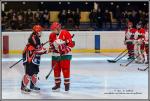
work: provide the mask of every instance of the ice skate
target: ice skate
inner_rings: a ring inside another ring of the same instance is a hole
[[[32,82],[30,85],[31,92],[32,91],[39,92],[40,90],[40,88],[35,86]]]
[[[70,89],[70,84],[66,84],[65,87],[65,92],[68,93]]]
[[[21,92],[27,94],[28,94],[32,91],[26,87],[21,87]]]
[[[53,92],[59,92],[60,90],[60,84],[56,84],[52,89]]]

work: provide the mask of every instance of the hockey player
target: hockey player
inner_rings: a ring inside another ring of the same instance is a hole
[[[52,32],[49,37],[50,45],[50,50],[52,53],[52,68],[54,69],[55,85],[52,89],[52,91],[58,91],[60,90],[61,80],[61,72],[62,72],[64,79],[65,91],[68,92],[70,88],[70,63],[72,56],[70,52],[71,52],[71,47],[72,49],[75,45],[73,41],[72,42],[72,37],[70,33],[66,30],[61,29],[61,24],[60,24],[56,22],[55,22],[51,25],[50,30],[51,28]]]
[[[21,91],[23,91],[25,93],[30,93],[32,89],[33,90],[38,91],[41,89],[37,87],[36,88],[37,76],[37,75],[39,71],[40,59],[41,55],[46,53],[47,52],[45,48],[43,48],[43,46],[41,44],[40,40],[42,28],[40,25],[35,25],[33,28],[33,32],[30,36],[28,40],[28,43],[25,48],[23,52],[23,64],[25,68],[25,75],[23,77],[21,84]],[[27,88],[27,86],[30,81],[30,88],[31,89]]]
[[[145,51],[147,56],[145,57],[147,57],[147,61],[144,63],[148,64],[149,62],[149,37],[148,39],[149,35],[149,29],[148,31],[149,27],[148,22],[145,27]]]
[[[133,23],[132,22],[128,22],[128,28],[125,33],[125,45],[127,46],[128,54],[129,58],[128,56],[129,61],[131,58],[131,60],[134,59],[134,35],[136,31],[137,30],[133,28]]]
[[[144,53],[145,43],[144,44],[145,36],[145,30],[146,29],[142,28],[142,24],[140,23],[139,22],[136,26],[137,30],[135,33],[135,38],[134,36],[135,42],[135,53],[137,58],[136,63],[144,63],[145,59],[144,57]]]

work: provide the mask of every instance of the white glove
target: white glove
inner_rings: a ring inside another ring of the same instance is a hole
[[[58,46],[65,43],[66,42],[60,39],[58,39],[54,41],[53,44],[56,50],[58,49]]]

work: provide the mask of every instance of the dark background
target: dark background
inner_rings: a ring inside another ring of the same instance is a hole
[[[29,8],[32,10],[36,10],[38,9],[42,10],[46,9],[50,11],[55,11],[65,9],[76,10],[74,9],[78,8],[82,11],[89,11],[94,8],[94,2],[86,2],[89,4],[86,4],[85,0],[84,2],[80,1],[81,2],[69,2],[71,4],[68,4],[68,2],[63,2],[62,1],[60,5],[58,1],[56,2],[46,2],[42,1],[43,3],[42,5],[41,2],[37,1],[38,2],[25,2],[25,4],[22,3],[24,2],[7,2],[7,4],[5,6],[5,11],[7,11],[12,8],[16,9],[17,10],[21,10],[19,9],[26,10]],[[102,2],[97,2],[101,8],[103,8],[107,9],[111,11],[115,8],[116,5],[119,5],[122,11],[123,10],[132,10],[133,8],[138,10],[139,9],[146,11],[148,11],[148,2],[128,2],[130,1],[124,2],[113,2],[113,4],[112,6],[110,1],[108,2],[104,2],[100,1]],[[130,5],[127,4],[130,3]],[[147,5],[144,5],[145,4]]]

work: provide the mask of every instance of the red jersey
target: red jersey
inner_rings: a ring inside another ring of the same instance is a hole
[[[72,40],[72,37],[70,33],[66,30],[61,30],[59,34],[60,35],[54,34],[56,33],[51,33],[49,37],[50,44],[51,52],[55,54],[56,53],[60,53],[56,48],[54,45],[54,42],[59,39],[62,40],[65,45],[65,47],[68,52],[63,55],[67,55],[69,52],[70,50],[71,52],[71,48],[73,48],[75,44],[74,43]]]
[[[148,44],[149,36],[149,32],[147,28],[145,31],[145,44]]]
[[[137,31],[135,33],[135,38],[134,36],[135,40],[145,40],[145,29],[143,28],[139,28],[141,29],[137,29]]]
[[[136,31],[136,29],[132,28],[131,29],[127,29],[125,33],[125,40],[127,41],[132,40],[130,41],[134,40],[134,35]]]

